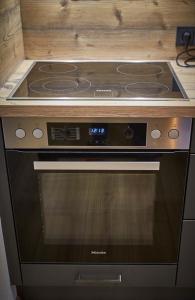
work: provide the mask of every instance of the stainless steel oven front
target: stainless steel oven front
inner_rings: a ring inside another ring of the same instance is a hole
[[[177,264],[181,229],[190,138],[191,119],[131,119],[122,121],[94,120],[72,122],[62,119],[47,119],[3,118],[3,125],[8,173],[14,217],[20,260],[22,264],[132,264]]]

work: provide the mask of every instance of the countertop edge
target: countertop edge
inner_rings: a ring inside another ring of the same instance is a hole
[[[13,105],[14,106],[6,105],[0,107],[0,116],[3,117],[55,117],[81,118],[92,117],[102,118],[109,117],[113,118],[120,117],[138,117],[136,118],[145,117],[195,117],[195,105],[190,107],[178,106],[150,106],[146,107],[142,106],[87,106],[41,106],[39,105],[35,106],[31,106],[19,105],[21,106]]]

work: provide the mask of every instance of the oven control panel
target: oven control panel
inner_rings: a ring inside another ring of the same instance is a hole
[[[108,121],[107,119],[100,122],[95,120],[89,120],[85,122],[68,121],[67,119],[59,118],[13,118],[3,118],[3,127],[5,143],[6,148],[14,149],[16,148],[27,149],[36,148],[40,149],[51,148],[82,148],[90,149],[92,148],[139,149],[189,149],[190,141],[192,119],[188,118],[164,118],[138,119],[134,118],[121,121],[121,119]]]
[[[47,123],[47,127],[48,145],[51,146],[101,146],[146,146],[147,123],[127,123],[129,124],[121,123],[59,123]]]

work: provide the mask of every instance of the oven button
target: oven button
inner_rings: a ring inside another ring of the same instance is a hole
[[[33,130],[33,136],[37,139],[38,139],[42,138],[43,134],[43,131],[41,129],[37,128]]]
[[[18,128],[17,130],[16,128],[15,134],[17,138],[22,139],[26,136],[26,133],[24,129],[20,128]]]
[[[103,140],[95,140],[95,144],[98,146],[101,145],[99,146],[104,146],[105,145],[105,141]]]
[[[154,139],[159,139],[161,136],[161,131],[157,129],[155,129],[151,131],[151,137]]]
[[[172,139],[177,139],[179,136],[179,130],[175,129],[171,129],[168,133],[169,138]]]

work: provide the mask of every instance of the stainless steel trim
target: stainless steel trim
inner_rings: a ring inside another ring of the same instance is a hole
[[[82,276],[79,272],[77,279],[76,277],[75,282],[78,284],[97,284],[114,283],[121,283],[122,281],[122,274],[118,274],[116,278],[109,278],[111,279],[104,278],[94,279],[82,278]]]
[[[7,117],[2,119],[5,144],[6,149],[78,149],[119,149],[161,149],[159,150],[165,149],[180,150],[189,149],[192,118],[117,118],[88,118],[90,117],[82,118],[57,118],[45,117],[41,118],[25,117]],[[124,123],[128,124],[132,122],[135,123],[147,123],[147,142],[146,146],[122,146],[116,142],[113,146],[88,146],[88,144],[79,145],[55,146],[48,145],[47,122],[58,123],[70,123],[74,124],[85,123]],[[180,133],[178,139],[169,139],[168,132],[172,129],[177,129]],[[42,139],[35,139],[32,133],[35,128],[41,129],[44,133]],[[25,138],[21,139],[17,138],[15,133],[18,128],[22,128],[25,130],[26,134]],[[158,140],[151,138],[151,132],[155,129],[161,130],[161,136]]]
[[[66,100],[73,101],[98,101],[137,101],[168,101],[189,101],[189,98],[154,98],[134,97],[125,98],[123,97],[119,98],[113,97],[115,98],[98,97],[88,98],[90,97],[85,97],[81,98],[77,97],[72,98],[70,97],[57,97],[59,98],[51,97],[53,98],[47,97],[42,97],[38,98],[32,97],[30,99],[23,97],[9,97],[5,99],[9,100],[30,101],[62,101]]]
[[[13,97],[13,96],[16,91],[19,87],[30,72],[36,63],[36,62],[35,60],[32,64],[24,74],[18,81],[16,85],[12,90],[9,95],[6,99],[7,100],[13,100],[18,98],[16,97],[17,98]],[[19,97],[18,99],[20,99]]]
[[[80,171],[80,170],[84,171],[86,170],[91,171],[89,170],[111,171],[109,170],[116,171],[120,170],[123,171],[159,171],[160,169],[160,162],[116,162],[112,161],[106,162],[79,162],[75,161],[73,162],[47,161],[35,161],[33,162],[34,170],[41,171],[50,171],[54,170],[59,171],[71,171],[76,170]]]
[[[189,100],[189,99],[179,79],[170,62],[168,62],[168,65],[171,72],[172,72],[173,76],[179,87],[181,92],[184,97],[185,98],[181,100]]]
[[[150,62],[165,62],[167,63],[171,61],[169,60],[164,59],[160,60],[137,60],[119,59],[82,59],[78,59],[68,60],[64,59],[60,60],[56,59],[49,60],[45,59],[43,60],[39,59],[37,60],[33,60],[33,63],[40,62],[62,62],[67,63],[65,62],[71,63],[75,63],[73,62],[80,63],[85,62],[83,63],[90,62],[117,62],[121,63],[122,62],[126,63],[130,62],[133,63]]]

